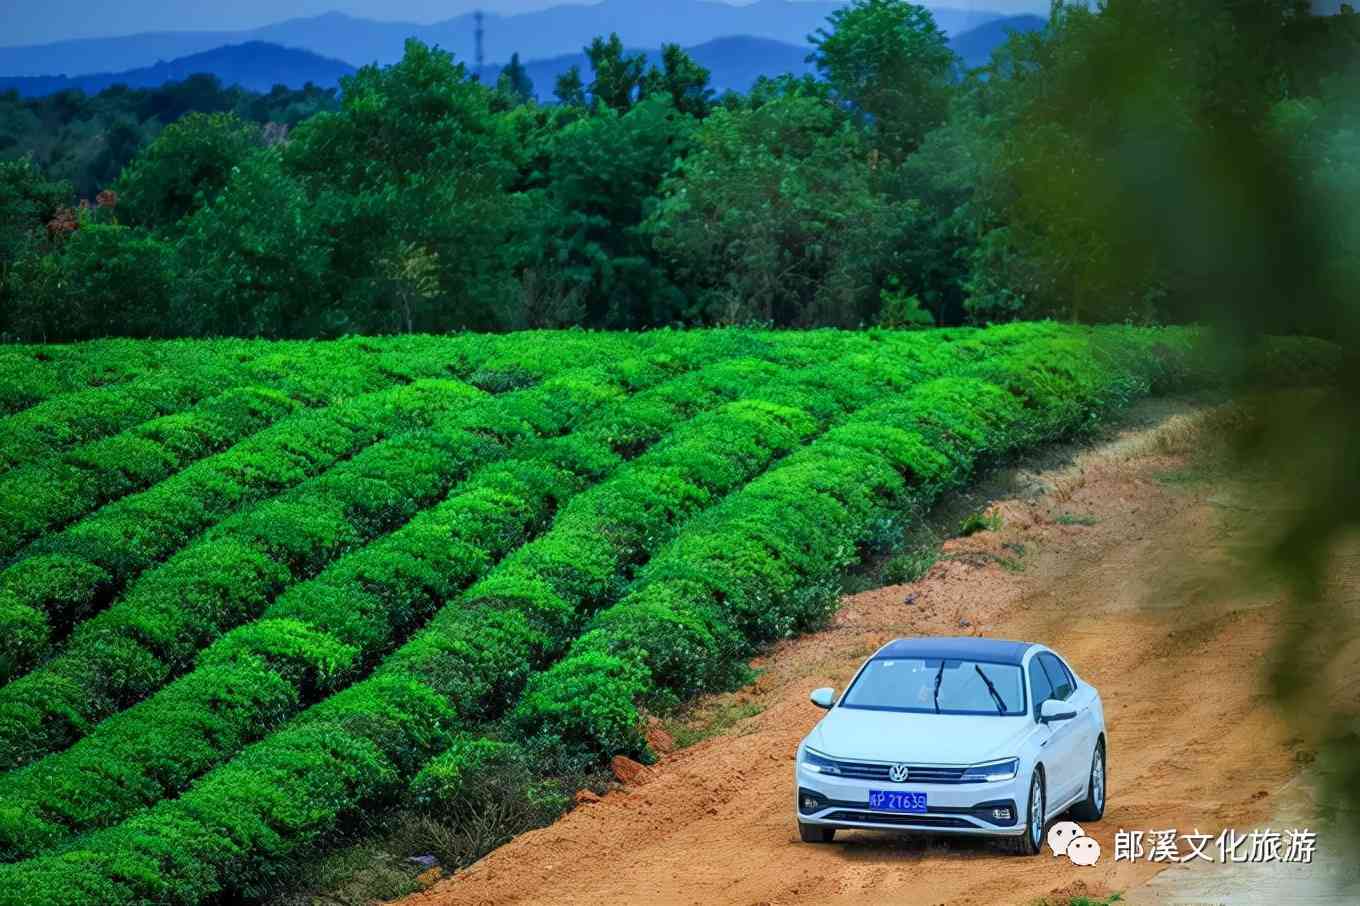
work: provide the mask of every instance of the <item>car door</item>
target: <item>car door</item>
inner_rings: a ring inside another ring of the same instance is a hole
[[[1040,760],[1044,763],[1047,786],[1046,793],[1049,810],[1063,798],[1061,790],[1066,784],[1063,774],[1067,769],[1064,763],[1066,758],[1061,749],[1061,740],[1057,735],[1058,723],[1044,725],[1040,730],[1045,736],[1041,746]],[[1046,671],[1036,655],[1028,665],[1030,689],[1034,720],[1038,720],[1044,702],[1054,697],[1054,689]]]
[[[1051,697],[1069,704],[1078,713],[1077,718],[1049,723],[1052,735],[1046,748],[1045,762],[1050,764],[1051,780],[1050,805],[1056,806],[1074,797],[1087,778],[1086,757],[1082,750],[1083,734],[1079,703],[1075,699],[1076,690],[1074,677],[1054,654],[1041,651],[1036,660],[1045,673],[1052,690]]]
[[[1084,792],[1089,776],[1091,761],[1100,732],[1102,720],[1099,710],[1096,706],[1098,695],[1093,687],[1077,679],[1070,667],[1059,657],[1054,659],[1070,679],[1075,690],[1070,700],[1077,714],[1076,725],[1077,790],[1074,792]]]
[[[1077,678],[1074,672],[1060,656],[1055,659],[1071,680],[1075,689],[1071,700],[1078,714],[1079,732],[1085,753],[1089,756],[1094,750],[1100,727],[1100,716],[1095,706],[1098,696],[1093,687]]]

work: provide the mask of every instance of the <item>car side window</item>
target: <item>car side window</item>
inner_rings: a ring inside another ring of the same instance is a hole
[[[1060,700],[1067,700],[1075,692],[1075,685],[1071,675],[1066,668],[1054,655],[1047,653],[1041,653],[1038,659],[1047,675],[1052,687],[1052,696]]]
[[[1037,717],[1042,704],[1048,699],[1054,697],[1054,690],[1046,672],[1036,657],[1029,665],[1031,695],[1034,705],[1034,712]]]

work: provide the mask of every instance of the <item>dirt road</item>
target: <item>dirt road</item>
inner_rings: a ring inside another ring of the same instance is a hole
[[[1274,798],[1307,758],[1264,702],[1260,672],[1280,616],[1277,591],[1228,586],[1221,570],[1245,558],[1253,494],[1190,462],[1200,411],[1178,403],[1149,403],[1135,413],[1129,429],[1058,467],[1003,476],[1000,530],[947,542],[944,557],[921,582],[849,596],[831,629],[782,644],[755,664],[764,671],[753,688],[704,702],[693,723],[757,711],[716,736],[665,756],[646,778],[577,809],[553,826],[524,835],[470,868],[405,902],[404,906],[471,904],[699,904],[1026,903],[1042,897],[1129,891],[1147,882],[1160,866],[1113,861],[1116,828],[1217,832],[1225,827],[1252,828],[1272,816]],[[843,685],[864,656],[889,638],[914,634],[972,634],[1046,642],[1064,653],[1103,692],[1109,725],[1110,765],[1109,808],[1104,822],[1086,827],[1107,855],[1088,869],[1049,856],[1019,860],[990,845],[842,832],[832,846],[798,844],[790,803],[792,757],[798,742],[822,714],[806,700],[810,688]]]

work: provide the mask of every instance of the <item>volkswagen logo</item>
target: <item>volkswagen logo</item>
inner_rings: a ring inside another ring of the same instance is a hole
[[[909,778],[909,769],[908,765],[899,763],[891,766],[889,770],[889,779],[893,782],[901,783],[906,782]]]

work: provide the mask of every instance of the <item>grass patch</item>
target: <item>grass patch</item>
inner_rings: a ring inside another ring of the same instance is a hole
[[[530,750],[504,749],[510,754],[479,762],[465,758],[459,770],[443,773],[422,787],[423,797],[411,791],[398,809],[363,824],[354,841],[316,859],[297,859],[271,891],[262,891],[263,906],[320,906],[326,904],[361,906],[398,899],[425,888],[422,876],[436,866],[445,876],[471,864],[523,832],[551,824],[572,807],[575,790],[587,789],[601,795],[609,788],[613,777],[602,767],[581,768],[542,757]],[[451,784],[457,788],[457,800],[472,799],[464,808],[443,797]]]
[[[940,553],[937,545],[931,544],[919,547],[893,557],[884,564],[882,571],[882,584],[895,585],[912,583],[921,580],[939,559]]]
[[[1002,545],[1003,549],[1011,552],[1015,556],[1011,557],[1002,556],[998,558],[999,564],[1008,571],[1014,573],[1024,572],[1027,547],[1023,543],[1009,542]]]
[[[1062,513],[1055,518],[1054,522],[1059,525],[1072,526],[1085,526],[1087,527],[1097,525],[1100,519],[1088,514],[1080,514]]]
[[[1004,524],[1000,513],[979,511],[966,516],[960,524],[959,537],[966,537],[985,532],[992,532],[1000,530]]]
[[[387,850],[382,846],[369,841],[333,851],[312,862],[295,864],[287,891],[265,898],[267,906],[315,906],[322,903],[352,906],[392,900],[420,891],[421,885],[416,879],[423,867]]]
[[[1154,478],[1164,484],[1175,486],[1206,483],[1219,477],[1223,474],[1222,464],[1216,461],[1212,462],[1206,461],[1206,457],[1200,457],[1190,464],[1181,468],[1158,472],[1154,474]]]
[[[726,732],[738,723],[762,713],[766,706],[753,702],[730,702],[707,709],[701,713],[691,712],[680,715],[664,723],[664,729],[671,735],[677,749],[685,748]]]
[[[1030,906],[1110,906],[1124,901],[1122,893],[1117,892],[1104,897],[1094,897],[1085,895],[1045,897],[1037,899],[1031,902]]]

